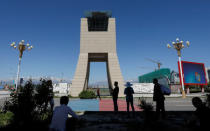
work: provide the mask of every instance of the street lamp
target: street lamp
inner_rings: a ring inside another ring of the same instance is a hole
[[[21,40],[17,46],[16,46],[14,41],[12,44],[9,45],[15,49],[18,49],[19,51],[19,59],[18,68],[16,82],[16,86],[15,89],[16,87],[16,91],[19,83],[20,66],[23,53],[26,49],[29,50],[30,50],[34,47],[31,45],[31,47],[29,43],[28,42],[25,46],[25,42],[23,39],[22,42]]]
[[[181,79],[182,93],[182,97],[185,98],[186,97],[184,87],[183,77],[183,73],[181,63],[181,50],[186,47],[189,47],[190,43],[189,41],[186,41],[186,45],[188,46],[184,46],[183,41],[180,41],[178,37],[176,40],[176,42],[172,42],[173,48],[177,50],[177,52],[179,60],[179,66]],[[171,48],[170,44],[167,44],[167,47],[170,48]]]

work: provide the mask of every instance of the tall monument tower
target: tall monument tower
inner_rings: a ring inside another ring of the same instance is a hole
[[[81,22],[80,41],[80,52],[76,70],[74,78],[72,81],[72,86],[70,89],[70,94],[73,96],[78,96],[79,93],[83,90],[87,89],[88,85],[90,68],[90,62],[106,62],[107,73],[108,81],[109,88],[114,88],[114,82],[118,80],[119,90],[119,96],[123,96],[124,86],[124,82],[120,69],[120,67],[116,50],[116,37],[115,18],[111,18],[111,12],[86,12],[86,14],[85,18],[81,18]]]

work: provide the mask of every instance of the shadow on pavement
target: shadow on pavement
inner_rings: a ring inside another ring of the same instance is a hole
[[[98,130],[102,131],[113,130],[117,131],[136,130],[146,131],[151,130],[168,130],[172,131],[187,130],[193,130],[194,127],[190,126],[189,119],[192,117],[193,113],[192,111],[170,111],[166,112],[167,116],[165,119],[160,119],[156,120],[155,117],[155,113],[156,112],[152,111],[146,114],[146,112],[141,111],[135,112],[135,114],[131,113],[133,112],[128,113],[124,111],[119,112],[105,111],[99,111],[101,112],[95,111],[87,111],[82,115],[80,115],[80,119],[75,126],[75,129],[79,131],[94,131]]]

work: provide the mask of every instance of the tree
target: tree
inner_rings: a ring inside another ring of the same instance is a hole
[[[18,123],[28,123],[32,121],[33,119],[33,117],[34,111],[36,107],[34,97],[34,85],[33,85],[31,80],[28,80],[24,86],[25,87],[19,86],[17,92],[15,91],[10,95],[11,99],[10,101],[6,101],[4,106],[4,110],[7,111],[11,111],[14,115],[14,121]]]
[[[36,92],[37,92],[35,96],[36,102],[37,105],[40,112],[41,113],[47,112],[46,111],[48,106],[48,102],[49,102],[51,97],[53,97],[53,90],[52,81],[50,80],[40,79],[40,84],[38,84],[36,88]]]
[[[11,111],[14,115],[14,123],[11,123],[15,125],[16,126],[12,126],[13,128],[18,127],[21,131],[22,127],[24,129],[28,127],[31,128],[34,126],[36,126],[34,127],[41,126],[40,123],[49,123],[52,113],[51,111],[47,110],[48,105],[49,97],[52,96],[52,81],[50,80],[40,79],[40,84],[36,85],[32,84],[32,80],[27,81],[25,85],[23,87],[21,86],[17,88],[20,89],[16,92],[11,93],[11,95],[10,100],[5,102],[4,111]],[[39,123],[37,126],[37,121]]]

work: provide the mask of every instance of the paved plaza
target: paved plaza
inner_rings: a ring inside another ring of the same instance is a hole
[[[165,107],[167,111],[194,111],[195,109],[191,102],[192,98],[196,96],[201,97],[201,98],[204,102],[205,98],[205,94],[201,93],[197,93],[193,94],[187,95],[187,97],[183,99],[178,93],[178,95],[174,95],[166,96],[165,103]],[[139,97],[145,99],[147,103],[152,103],[153,107],[154,105],[154,111],[155,109],[155,101],[154,103],[151,93],[148,97],[148,93],[147,95],[139,96],[136,95],[134,98],[134,104],[136,108],[139,103]],[[101,103],[104,103],[100,105],[104,107],[104,109],[99,111],[107,111],[106,108],[109,110],[113,111],[113,104],[111,96],[110,98],[102,98]],[[126,109],[126,105],[125,98],[121,97],[123,98],[119,98],[118,106],[120,107],[119,111],[125,111]],[[72,107],[71,104],[68,105],[70,106],[74,109],[74,106],[81,106],[80,105],[84,106],[84,103],[77,102],[74,100],[78,100],[78,98],[70,98],[70,104],[71,102],[75,105]],[[59,106],[59,98],[55,98],[54,100],[55,102],[55,106]],[[98,102],[98,100],[94,100],[96,101]],[[98,107],[98,103],[96,104]],[[95,111],[97,110],[93,110],[91,111]],[[87,110],[90,111],[92,110]],[[87,106],[86,108],[88,108]],[[122,109],[123,108],[125,109]]]
[[[153,111],[149,113],[154,117],[155,104],[152,98],[152,94],[144,94],[146,95],[141,94],[135,95],[134,99],[135,109],[136,111],[134,117],[132,113],[128,116],[126,109],[126,102],[124,97],[119,98],[118,101],[119,112],[114,112],[113,106],[113,102],[111,97],[107,98],[101,98],[101,100],[97,99],[87,99],[71,98],[68,105],[76,112],[80,119],[75,124],[76,131],[99,131],[97,130],[104,131],[111,131],[113,130],[118,131],[137,130],[141,130],[145,131],[157,129],[163,130],[178,131],[186,130],[187,131],[193,128],[189,125],[189,121],[195,109],[192,105],[191,101],[194,96],[198,96],[205,100],[205,94],[197,93],[195,94],[189,94],[184,100],[179,94],[177,95],[166,96],[165,104],[167,117],[163,119],[156,121],[152,118],[148,118],[151,120],[147,123],[145,119],[145,113],[138,106],[139,98],[144,99],[149,103],[151,103],[154,107]],[[4,102],[8,98],[9,94],[0,94],[0,103],[2,107]],[[54,98],[55,106],[59,106],[60,98]]]
[[[102,98],[101,101],[99,99],[85,100],[81,100],[77,98],[70,98],[69,106],[72,107],[73,110],[78,111],[113,111],[113,102],[111,97],[107,98]],[[194,94],[189,94],[184,100],[181,96],[181,94],[171,94],[170,96],[166,96],[165,105],[166,110],[169,111],[194,111],[195,109],[193,106],[191,101],[193,97],[197,96],[203,98],[201,99],[205,100],[205,95],[207,94],[199,93],[192,93]],[[155,102],[153,102],[152,95],[153,94],[135,94],[134,97],[134,101],[135,109],[138,110],[139,110],[138,106],[137,106],[139,102],[139,98],[144,98],[148,103],[152,103],[155,108]],[[4,102],[4,101],[9,99],[9,92],[2,92],[1,90],[0,95],[0,107],[2,107]],[[119,112],[120,111],[125,111],[126,109],[126,102],[124,97],[118,99]],[[59,100],[60,102],[59,98],[54,98],[55,104],[55,106],[59,106],[60,105]]]
[[[113,103],[112,99],[100,99],[102,100],[96,99],[74,99],[70,101],[68,105],[75,111],[113,111],[114,109]],[[121,111],[126,111],[127,109],[127,107],[126,102],[127,101],[119,99],[121,100],[118,100],[118,110]],[[139,107],[136,106],[138,105],[134,105],[135,112],[136,111],[140,111]],[[130,109],[131,111],[131,106]]]

